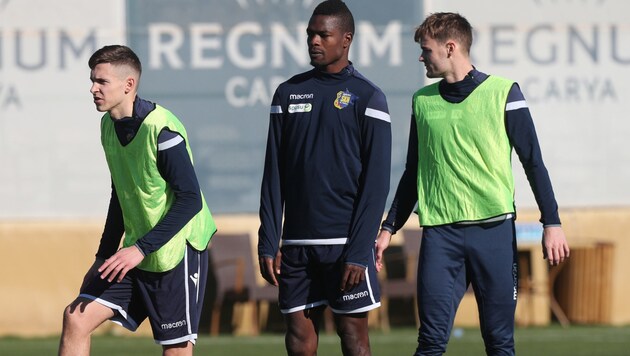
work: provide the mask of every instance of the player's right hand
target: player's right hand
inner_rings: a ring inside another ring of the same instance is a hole
[[[138,265],[144,259],[144,255],[136,245],[131,246],[120,249],[103,263],[98,270],[101,274],[101,279],[106,279],[110,282],[117,281],[118,283],[122,281],[126,274]]]
[[[278,286],[277,276],[280,275],[280,271],[281,257],[282,255],[280,251],[278,251],[274,259],[266,256],[259,257],[259,266],[261,274],[266,281],[275,286]]]
[[[376,240],[375,244],[376,260],[375,259],[376,265],[376,269],[379,273],[383,268],[384,262],[383,257],[383,253],[389,245],[392,235],[389,231],[385,230],[381,230]]]
[[[544,258],[548,260],[550,266],[556,266],[570,257],[570,249],[563,230],[560,226],[550,226],[543,229],[542,248]]]

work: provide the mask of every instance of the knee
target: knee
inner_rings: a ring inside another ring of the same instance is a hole
[[[80,313],[74,304],[70,304],[64,309],[63,314],[63,330],[67,332],[68,331],[77,331],[81,329],[82,322],[81,321]]]
[[[338,324],[336,330],[337,334],[341,340],[354,344],[360,341],[362,332],[352,325],[344,324]]]
[[[483,337],[487,352],[490,355],[509,355],[513,353],[514,347],[514,324],[513,317],[511,318],[512,313],[505,313],[506,317],[484,318],[482,325],[482,337]]]
[[[181,343],[168,345],[164,345],[162,346],[163,350],[163,355],[166,356],[177,355],[188,354],[192,354],[193,345],[191,341],[186,341]]]
[[[418,346],[415,355],[441,355],[445,353],[449,339],[449,331],[445,328],[431,328],[427,327],[427,323],[421,325],[418,336]]]
[[[302,333],[296,330],[288,331],[285,337],[285,344],[288,355],[295,356],[304,356],[315,355],[317,354],[318,340],[317,335],[313,336]]]
[[[88,334],[92,331],[89,323],[89,315],[86,315],[86,303],[79,300],[76,300],[66,307],[63,312],[63,332],[82,333]]]
[[[337,317],[337,334],[341,341],[343,353],[351,355],[370,355],[369,337],[368,332],[367,317],[345,317],[341,318]]]
[[[482,334],[483,337],[487,355],[514,355],[514,350],[515,348],[513,334],[504,332],[486,332]]]

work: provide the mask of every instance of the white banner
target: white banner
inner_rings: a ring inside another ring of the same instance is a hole
[[[505,76],[518,82],[528,102],[536,126],[544,157],[561,208],[588,206],[603,206],[628,205],[630,201],[630,150],[626,144],[630,133],[630,122],[627,118],[625,106],[630,90],[630,2],[623,0],[521,0],[499,1],[485,0],[473,1],[425,1],[425,13],[444,11],[458,12],[468,19],[475,31],[472,53],[474,65],[482,72]],[[536,207],[519,161],[514,157],[517,186],[517,207]]]
[[[221,0],[118,0],[101,3],[79,0],[0,0],[0,218],[102,217],[106,212],[110,182],[99,139],[99,114],[91,103],[88,60],[92,52],[108,43],[128,43],[140,56],[144,66],[140,95],[164,105],[178,114],[188,129],[200,182],[213,212],[251,213],[257,211],[270,97],[278,82],[308,68],[304,28],[317,0],[247,0],[226,2]],[[481,71],[516,79],[529,102],[560,207],[628,205],[630,201],[630,151],[624,143],[630,135],[630,122],[625,118],[622,105],[630,90],[630,2],[619,0],[572,0],[447,1],[400,0],[394,3],[347,0],[355,16],[357,32],[350,54],[357,69],[383,89],[389,102],[394,137],[391,198],[404,166],[412,94],[425,82],[423,66],[418,62],[419,46],[413,42],[413,31],[427,13],[438,11],[458,11],[468,18],[476,31],[473,53],[474,63]],[[535,207],[535,202],[517,161],[517,207]]]
[[[88,61],[90,54],[107,43],[125,43],[124,4],[121,0],[102,2],[74,0],[55,1],[31,0],[1,0],[0,5],[0,218],[100,216],[106,214],[110,183],[100,143],[99,128],[100,114],[95,109],[91,99]]]

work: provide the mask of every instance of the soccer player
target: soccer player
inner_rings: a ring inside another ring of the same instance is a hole
[[[86,274],[78,297],[64,310],[63,327],[59,350],[60,355],[90,355],[90,334],[100,325],[109,319],[133,331],[147,316],[151,324],[155,341],[162,346],[164,355],[191,355],[195,343],[207,276],[208,256],[207,246],[216,228],[197,181],[186,131],[181,122],[167,109],[138,97],[137,92],[141,74],[141,64],[135,53],[127,46],[111,45],[99,49],[89,58],[91,93],[97,110],[105,113],[101,120],[101,139],[112,180],[112,191],[106,222],[94,264]],[[125,237],[121,249],[117,249],[124,232]]]
[[[385,96],[381,90],[360,74],[348,60],[348,52],[354,36],[354,22],[352,14],[342,1],[331,0],[320,3],[314,10],[307,27],[307,41],[312,70],[297,75],[278,86],[272,101],[261,197],[258,251],[261,275],[270,283],[279,286],[279,304],[287,325],[285,343],[289,355],[315,355],[317,351],[318,333],[323,310],[328,306],[333,312],[344,355],[370,355],[367,318],[367,312],[380,306],[380,293],[375,271],[374,244],[388,191],[391,155],[391,125]],[[273,264],[282,238],[281,266]]]
[[[377,269],[381,267],[383,253],[390,241],[391,235],[403,226],[416,204],[423,233],[419,259],[417,292],[420,326],[416,355],[441,355],[445,352],[457,307],[470,283],[473,287],[478,306],[481,330],[488,355],[514,355],[514,316],[517,294],[517,251],[514,223],[515,216],[514,187],[511,165],[511,152],[514,148],[522,164],[541,212],[543,253],[551,265],[556,265],[569,257],[569,249],[560,221],[552,186],[545,166],[528,106],[517,84],[510,80],[480,72],[471,63],[469,54],[472,41],[472,27],[465,18],[456,13],[436,13],[429,16],[416,30],[414,40],[420,44],[422,52],[419,59],[425,65],[427,77],[442,79],[417,91],[413,96],[411,125],[406,165],[389,212],[377,240]]]

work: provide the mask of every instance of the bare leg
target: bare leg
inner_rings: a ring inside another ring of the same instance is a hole
[[[91,334],[97,327],[110,318],[114,316],[114,312],[109,308],[103,305],[84,298],[78,298],[65,308],[63,318],[63,326],[59,349],[59,356],[88,356],[90,353],[90,342]]]
[[[186,342],[177,344],[169,345],[163,345],[163,356],[189,356],[193,355],[193,346],[192,342]]]
[[[337,334],[340,336],[343,355],[350,356],[367,356],[371,355],[370,345],[369,345],[368,322],[367,313],[358,313],[354,314],[335,314],[335,320],[337,327]]]
[[[284,315],[287,327],[287,332],[285,338],[285,345],[289,356],[311,356],[317,354],[319,327],[320,321],[322,317],[325,306],[313,308]]]

